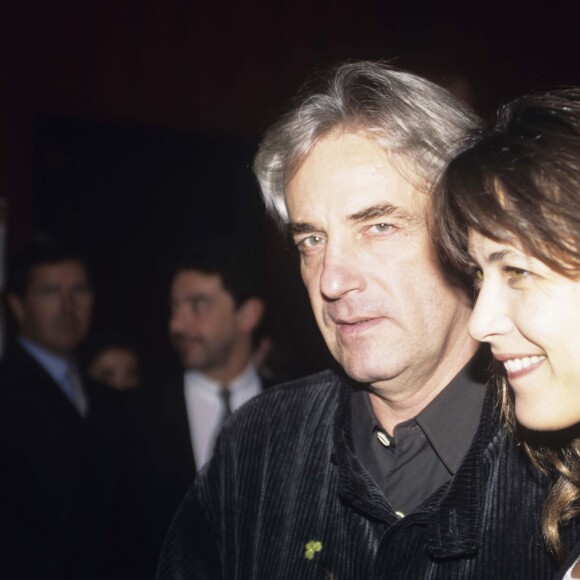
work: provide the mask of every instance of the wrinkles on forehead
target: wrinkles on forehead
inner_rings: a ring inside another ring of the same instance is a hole
[[[379,219],[383,217],[395,218],[398,222],[403,222],[411,226],[418,226],[424,224],[424,220],[402,208],[393,204],[387,203],[380,203],[365,208],[347,216],[345,222],[355,224],[364,223],[370,220]],[[288,230],[290,234],[295,234],[310,233],[316,231],[317,227],[313,224],[306,222],[290,222],[288,225]]]

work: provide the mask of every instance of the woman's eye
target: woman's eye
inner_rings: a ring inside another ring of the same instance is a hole
[[[482,269],[474,266],[475,267],[468,268],[466,273],[473,282],[475,284],[479,284],[483,281],[484,277],[484,275]]]
[[[483,283],[483,278],[484,278],[482,269],[474,266],[467,269],[465,272],[471,282],[473,292],[476,299]]]
[[[509,277],[514,280],[520,280],[529,276],[531,273],[526,270],[522,269],[513,267],[507,267],[503,270],[509,275]]]

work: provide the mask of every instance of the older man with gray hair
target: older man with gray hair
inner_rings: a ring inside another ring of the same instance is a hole
[[[541,544],[538,522],[546,482],[539,481],[497,421],[494,395],[476,378],[474,357],[478,348],[466,331],[472,303],[462,286],[444,273],[429,236],[430,192],[442,171],[468,134],[478,128],[479,119],[441,88],[421,78],[376,63],[360,62],[339,66],[266,133],[254,163],[267,208],[292,236],[300,257],[301,271],[322,336],[345,373],[329,371],[274,389],[246,405],[225,426],[210,464],[188,493],[169,532],[158,573],[159,578],[289,579],[440,578],[547,578],[557,568]]]

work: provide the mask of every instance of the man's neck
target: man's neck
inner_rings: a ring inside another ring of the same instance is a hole
[[[64,353],[56,352],[37,342],[23,335],[19,335],[19,340],[20,344],[28,351],[39,352],[43,354],[44,356],[57,359],[68,362],[72,361],[73,358],[71,353]]]
[[[242,364],[242,360],[237,364],[233,365],[231,364],[226,367],[213,368],[209,369],[190,369],[192,370],[196,370],[212,381],[224,385],[230,384],[246,371],[250,362],[247,358]]]
[[[465,366],[477,352],[478,344],[466,334],[462,340],[456,342],[455,348],[442,356],[437,366],[425,370],[415,369],[413,373],[408,372],[388,381],[370,385],[370,398],[374,413],[385,430],[392,434],[396,425],[415,417],[430,404],[433,400],[452,380]]]
[[[235,344],[230,351],[226,361],[218,367],[198,369],[211,379],[224,385],[231,383],[235,379],[244,372],[251,360],[252,346],[251,337],[249,336]]]

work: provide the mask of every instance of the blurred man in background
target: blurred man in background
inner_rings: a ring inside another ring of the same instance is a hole
[[[86,265],[79,255],[51,242],[41,241],[33,243],[12,266],[8,273],[7,301],[17,326],[18,338],[8,348],[0,367],[0,459],[3,469],[0,526],[2,530],[0,576],[65,579],[98,577],[101,558],[102,536],[109,507],[108,500],[112,487],[115,460],[111,454],[115,411],[114,403],[81,378],[74,354],[90,328],[94,297]]]
[[[121,559],[129,557],[119,569],[140,573],[139,578],[153,577],[159,551],[173,515],[197,472],[211,456],[216,439],[225,420],[244,403],[262,391],[265,385],[252,362],[255,341],[265,310],[263,280],[264,274],[251,251],[241,244],[225,240],[217,240],[191,251],[175,268],[171,280],[169,295],[169,335],[183,366],[158,389],[142,393],[135,402],[131,415],[124,487],[125,539],[118,542],[124,546],[131,546],[131,554],[122,554]]]

